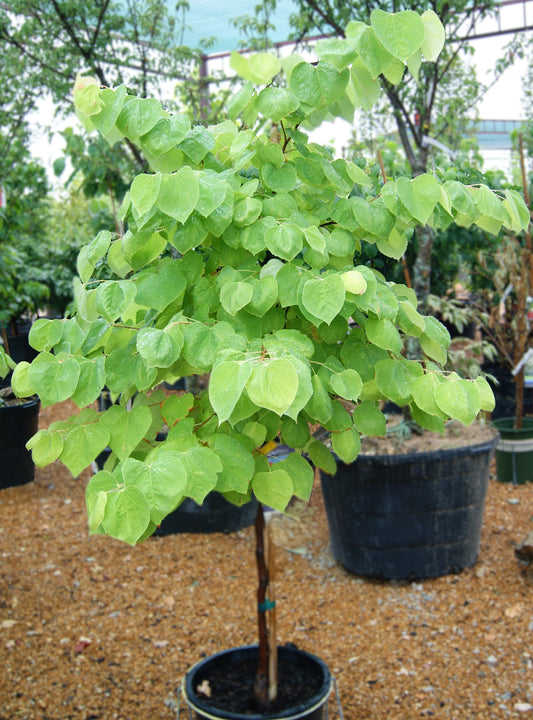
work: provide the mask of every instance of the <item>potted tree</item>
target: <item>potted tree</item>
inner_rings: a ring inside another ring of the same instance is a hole
[[[36,351],[28,344],[28,330],[35,312],[45,301],[48,295],[47,285],[35,280],[30,259],[30,237],[33,244],[41,234],[46,211],[45,198],[48,188],[44,169],[29,158],[29,153],[23,139],[16,133],[6,133],[6,143],[2,147],[3,171],[2,188],[5,194],[5,202],[0,203],[0,345],[2,352],[0,359],[0,488],[30,482],[34,476],[34,465],[25,444],[38,429],[39,399],[32,397],[22,400],[14,396],[10,384],[12,369],[18,361],[27,361],[35,357]],[[5,119],[0,116],[0,124]]]
[[[15,361],[30,360],[37,353],[28,345],[28,328],[38,309],[43,307],[49,295],[49,289],[46,284],[36,279],[36,264],[32,255],[37,240],[42,241],[45,236],[48,184],[44,167],[31,158],[27,145],[26,126],[22,122],[22,129],[6,131],[6,141],[2,145],[2,181],[3,199],[0,203],[0,326],[5,347]],[[5,126],[9,121],[0,113],[0,125]],[[4,97],[5,102],[9,118],[9,101]]]
[[[0,390],[0,489],[30,482],[34,479],[35,468],[30,451],[26,448],[26,444],[37,431],[40,406],[39,399],[35,397],[19,398],[14,395],[10,385],[6,383]],[[15,366],[15,362],[5,353],[4,346],[0,342],[0,377],[6,377]]]
[[[25,447],[28,440],[34,435],[38,428],[39,401],[35,396],[22,399],[15,397],[11,387],[11,375],[17,361],[27,361],[36,356],[36,352],[28,343],[28,326],[22,326],[20,320],[26,310],[33,309],[38,301],[46,296],[47,288],[40,283],[32,281],[21,281],[17,275],[20,256],[15,247],[3,245],[0,241],[0,346],[1,350],[0,369],[0,488],[26,483],[33,480],[35,467],[30,453]]]
[[[361,432],[382,431],[381,397],[411,396],[414,383],[424,384],[416,420],[429,428],[449,416],[468,422],[493,403],[485,380],[468,381],[441,371],[450,337],[441,324],[418,313],[416,296],[408,287],[391,283],[357,260],[362,237],[388,256],[401,257],[414,226],[422,221],[438,226],[460,216],[473,222],[502,212],[511,226],[521,225],[520,202],[511,192],[500,198],[486,187],[468,188],[456,182],[442,184],[430,174],[386,184],[379,196],[365,197],[370,180],[357,163],[334,157],[328,148],[311,141],[303,128],[376,99],[379,89],[376,77],[383,72],[391,83],[400,79],[407,64],[415,73],[422,56],[432,61],[444,42],[440,22],[434,12],[389,14],[375,9],[370,26],[353,26],[346,40],[327,40],[317,45],[319,60],[315,65],[293,56],[283,61],[269,54],[233,58],[233,65],[246,82],[228,104],[228,119],[210,127],[191,127],[185,116],[167,113],[155,99],[131,97],[125,88],[101,88],[95,80],[79,78],[74,95],[79,116],[113,143],[125,139],[139,147],[152,168],[134,179],[123,203],[124,236],[101,231],[79,254],[74,316],[64,320],[36,321],[29,337],[39,356],[16,367],[12,383],[19,394],[37,391],[44,406],[71,398],[81,412],[38,432],[29,443],[38,466],[60,459],[76,476],[109,444],[115,457],[87,483],[89,529],[136,544],[151,535],[163,518],[189,496],[200,502],[213,489],[238,505],[255,495],[259,503],[257,529],[259,646],[243,653],[235,650],[221,660],[225,669],[253,657],[255,712],[268,717],[321,717],[330,688],[330,674],[317,659],[280,652],[279,695],[267,653],[277,648],[268,638],[267,614],[275,611],[268,589],[268,565],[264,556],[262,504],[284,511],[293,496],[308,499],[313,485],[313,465],[327,471],[335,470],[334,454],[349,464],[359,453]],[[200,716],[240,717],[251,710],[236,710],[237,699],[249,699],[245,688],[231,701],[231,711],[219,709],[212,664],[188,674],[186,698]],[[167,397],[157,388],[166,378],[210,373],[206,390]],[[293,683],[296,671],[313,676],[309,690],[283,708],[286,674]],[[261,449],[276,437],[295,451],[271,465]],[[402,356],[403,335],[418,337],[426,356],[418,363]],[[105,385],[120,401],[101,413],[91,406]],[[318,423],[332,433],[331,450],[312,435],[309,427]],[[381,367],[383,383],[367,377],[365,369]],[[101,263],[111,272],[107,280],[94,277]],[[165,442],[155,442],[163,423],[170,428]],[[283,69],[287,83],[273,83]]]
[[[526,370],[530,369],[533,352],[531,345],[531,296],[533,292],[533,283],[531,259],[532,247],[528,211],[524,218],[524,233],[507,233],[498,250],[490,260],[480,253],[479,268],[490,280],[489,285],[479,296],[477,303],[478,317],[486,336],[496,349],[509,381],[512,411],[510,416],[505,414],[492,420],[500,435],[496,450],[497,476],[503,482],[522,483],[533,480],[533,418],[525,416],[525,393],[526,383],[531,388],[531,380],[526,381]],[[521,160],[522,178],[526,208],[531,207],[524,161],[523,138],[519,133],[518,138],[519,156]]]
[[[34,465],[29,452],[25,447],[26,442],[37,431],[39,403],[35,396],[23,401],[15,396],[11,387],[11,374],[17,362],[30,360],[38,354],[28,343],[29,320],[30,314],[47,295],[47,287],[40,283],[20,278],[23,255],[14,244],[3,243],[0,237],[0,347],[2,351],[0,359],[0,456],[3,460],[0,464],[0,488],[30,482],[34,475]],[[21,273],[26,274],[27,268],[23,265]]]
[[[0,237],[0,325],[2,340],[7,353],[17,362],[24,360],[31,360],[36,354],[35,350],[28,344],[28,334],[31,323],[39,308],[44,306],[49,294],[49,289],[44,283],[31,279],[32,271],[31,265],[28,261],[23,242],[17,237],[9,238],[9,242]],[[8,383],[8,378],[0,382],[0,387],[6,387]],[[0,223],[2,213],[0,207]]]

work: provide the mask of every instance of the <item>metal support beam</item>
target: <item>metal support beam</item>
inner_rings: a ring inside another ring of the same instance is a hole
[[[533,30],[533,0],[502,0],[495,9],[493,17],[480,20],[467,37],[453,38],[457,41],[468,39],[472,40],[519,33]]]

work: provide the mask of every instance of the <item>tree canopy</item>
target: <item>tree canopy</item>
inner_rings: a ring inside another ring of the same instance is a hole
[[[485,90],[472,69],[465,66],[464,59],[470,51],[470,38],[477,22],[491,13],[496,3],[492,0],[487,3],[469,2],[465,0],[422,2],[415,0],[388,0],[378,5],[368,0],[351,0],[347,2],[324,0],[294,0],[298,10],[290,16],[294,42],[303,42],[306,37],[345,37],[346,33],[358,38],[357,46],[363,53],[370,51],[369,36],[363,29],[373,11],[395,13],[386,19],[382,34],[401,43],[403,39],[401,23],[405,12],[428,13],[433,12],[440,20],[445,31],[446,42],[440,54],[433,63],[421,63],[419,53],[410,54],[406,43],[406,64],[410,72],[398,67],[399,77],[377,65],[369,78],[369,85],[378,81],[387,100],[387,110],[393,117],[412,176],[427,172],[432,152],[431,141],[440,141],[454,149],[458,147],[473,109]],[[432,234],[427,228],[419,227],[417,231],[418,251],[413,274],[414,286],[422,300],[430,289]],[[263,16],[267,18],[277,6],[277,0],[262,0]],[[440,37],[440,23],[435,25],[435,35]],[[372,105],[369,96],[368,109]]]

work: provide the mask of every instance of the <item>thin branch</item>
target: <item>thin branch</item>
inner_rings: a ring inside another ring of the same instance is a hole
[[[407,130],[409,128],[417,146],[421,148],[421,144],[418,140],[418,133],[412,122],[408,112],[397,94],[389,83],[384,78],[383,83],[387,95],[392,106],[400,138],[405,151],[407,160],[411,168],[416,168],[417,162]]]
[[[104,16],[108,9],[110,0],[106,0],[99,14],[95,28],[90,42],[91,52],[94,53],[95,48],[96,44],[100,31]]]
[[[328,4],[326,3],[330,14],[325,13],[315,0],[306,0],[307,4],[321,17],[323,21],[327,24],[337,33],[342,37],[344,37],[344,30],[333,18],[333,12]]]
[[[35,55],[29,51],[27,47],[18,41],[6,31],[5,27],[0,29],[0,38],[4,38],[11,46],[17,49],[25,56],[34,62],[40,67],[48,71],[67,79],[69,79],[69,75],[62,72],[55,66],[51,66],[44,62]]]
[[[102,68],[99,64],[93,62],[94,56],[90,48],[88,51],[81,43],[74,29],[68,19],[59,6],[56,0],[51,0],[57,16],[63,26],[64,29],[83,58],[87,62],[98,77],[102,85],[107,86],[110,84],[107,80]]]

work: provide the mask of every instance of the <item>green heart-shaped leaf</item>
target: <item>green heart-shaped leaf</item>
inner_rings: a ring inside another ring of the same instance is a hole
[[[102,423],[98,423],[93,422],[85,425],[76,426],[64,436],[63,449],[59,458],[68,468],[74,477],[77,477],[87,466],[91,464],[100,453],[105,449],[108,444],[110,434],[108,428]]]
[[[475,382],[461,379],[442,382],[435,390],[435,399],[439,408],[450,417],[458,420],[465,425],[468,425],[475,419],[481,408],[481,399],[479,387]]]
[[[152,423],[152,413],[148,407],[140,405],[128,410],[118,405],[114,405],[102,414],[102,420],[110,431],[109,445],[121,461],[127,459],[143,439],[148,431]]]
[[[434,176],[429,174],[422,174],[411,180],[404,177],[398,179],[396,186],[398,194],[402,202],[413,217],[421,223],[425,224],[433,213],[435,207],[441,196],[441,189],[440,185]]]
[[[200,191],[198,181],[195,173],[190,167],[186,166],[175,173],[162,175],[160,190],[157,200],[157,207],[164,213],[184,223],[192,213],[196,207],[200,197]]]
[[[248,283],[240,281],[235,282],[228,282],[223,285],[220,294],[220,300],[223,307],[230,315],[234,316],[240,310],[248,304],[252,298],[253,292],[252,286]]]
[[[150,523],[150,509],[146,498],[142,492],[134,486],[128,486],[117,491],[108,493],[102,525],[106,533],[111,536],[133,545],[143,537]]]
[[[344,283],[339,275],[329,275],[324,277],[311,279],[305,282],[302,289],[302,297],[301,301],[304,308],[315,317],[329,325],[340,312],[344,304],[346,292]]]
[[[285,471],[281,469],[274,469],[268,472],[259,472],[254,476],[252,484],[253,491],[259,502],[282,512],[286,509],[294,493],[294,487],[290,475]]]
[[[402,11],[395,13],[389,13],[379,9],[374,9],[371,14],[371,21],[372,27],[378,39],[385,49],[394,57],[404,62],[421,48],[426,36],[424,24],[416,12],[409,10]]]
[[[219,419],[220,424],[229,418],[238,401],[251,374],[252,370],[251,364],[247,362],[226,361],[216,365],[211,374],[209,386],[209,399]]]
[[[253,367],[252,373],[246,385],[249,397],[255,405],[271,410],[278,415],[284,414],[295,399],[298,388],[298,373],[289,359],[279,358],[256,363]]]
[[[218,492],[227,492],[232,491],[244,494],[248,492],[251,480],[255,470],[255,462],[252,454],[245,448],[243,444],[236,439],[228,435],[217,434],[213,444],[213,448],[222,463],[223,469],[219,474],[216,487]]]
[[[268,249],[273,255],[288,261],[294,259],[301,251],[303,247],[303,232],[298,226],[287,223],[281,223],[274,226],[265,232],[265,242]]]
[[[260,92],[256,101],[256,107],[263,116],[271,119],[274,123],[278,123],[285,117],[297,109],[300,103],[297,97],[292,93],[284,88],[266,87]]]
[[[161,182],[161,173],[154,174],[141,174],[135,177],[130,189],[131,200],[134,207],[140,215],[144,215],[154,207],[159,193]]]
[[[28,370],[28,380],[31,386],[39,396],[43,407],[66,400],[72,396],[76,389],[80,373],[79,363],[73,358],[59,358],[49,353],[43,352],[32,362]]]
[[[188,477],[178,452],[166,452],[157,454],[145,463],[129,458],[122,464],[121,469],[126,488],[133,486],[140,490],[146,499],[150,514],[150,520],[156,525],[160,524],[164,517],[176,508],[183,497],[187,487]]]

